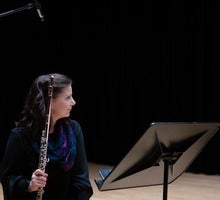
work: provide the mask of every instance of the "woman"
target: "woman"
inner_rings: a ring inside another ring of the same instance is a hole
[[[72,80],[65,75],[56,73],[54,74],[42,75],[36,78],[29,91],[27,98],[26,103],[19,119],[16,123],[16,127],[12,129],[1,165],[0,174],[0,180],[3,187],[5,200],[13,200],[17,199],[28,200],[36,199],[51,200],[88,200],[92,196],[93,192],[89,178],[88,166],[84,143],[84,140],[81,128],[77,121],[70,119],[70,114],[72,107],[76,104],[72,96]]]

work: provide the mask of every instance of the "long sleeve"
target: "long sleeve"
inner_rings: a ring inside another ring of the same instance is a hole
[[[92,196],[93,192],[89,178],[89,172],[85,147],[83,134],[80,125],[75,121],[73,121],[73,126],[76,137],[76,142],[77,140],[76,146],[77,150],[76,151],[76,157],[74,163],[75,163],[72,170],[72,183],[74,196],[74,200],[87,200]]]
[[[17,199],[20,197],[24,197],[31,195],[27,192],[27,188],[28,184],[30,178],[27,172],[25,174],[23,170],[25,167],[26,161],[25,163],[26,157],[25,159],[26,154],[24,151],[24,147],[27,146],[18,130],[16,128],[12,130],[10,135],[8,141],[3,159],[1,164],[0,173],[0,180],[2,184],[4,192],[4,198],[7,200],[7,199],[14,200],[12,199]]]

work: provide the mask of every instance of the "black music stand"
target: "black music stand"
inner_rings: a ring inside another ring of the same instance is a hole
[[[190,122],[160,122],[156,123],[152,123],[143,135],[131,149],[118,165],[110,169],[103,169],[99,170],[101,180],[95,180],[96,185],[100,191],[110,190],[144,186],[163,185],[163,200],[167,200],[168,184],[175,180],[186,171],[186,170],[208,142],[215,134],[219,129],[220,123]]]

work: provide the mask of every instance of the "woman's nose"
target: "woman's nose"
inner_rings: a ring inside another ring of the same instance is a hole
[[[71,102],[73,107],[76,103],[76,102],[72,97],[72,101]]]

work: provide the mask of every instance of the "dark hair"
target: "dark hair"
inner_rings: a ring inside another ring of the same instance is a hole
[[[20,119],[16,122],[16,126],[25,126],[36,129],[36,132],[38,132],[44,128],[46,119],[49,96],[48,91],[49,93],[49,87],[51,83],[51,76],[53,76],[53,85],[52,83],[53,91],[52,98],[56,98],[56,97],[60,92],[61,94],[62,89],[72,84],[72,79],[71,79],[67,76],[63,74],[55,73],[50,73],[52,74],[47,74],[38,76],[34,81],[31,86],[27,95],[25,105],[20,115]]]

